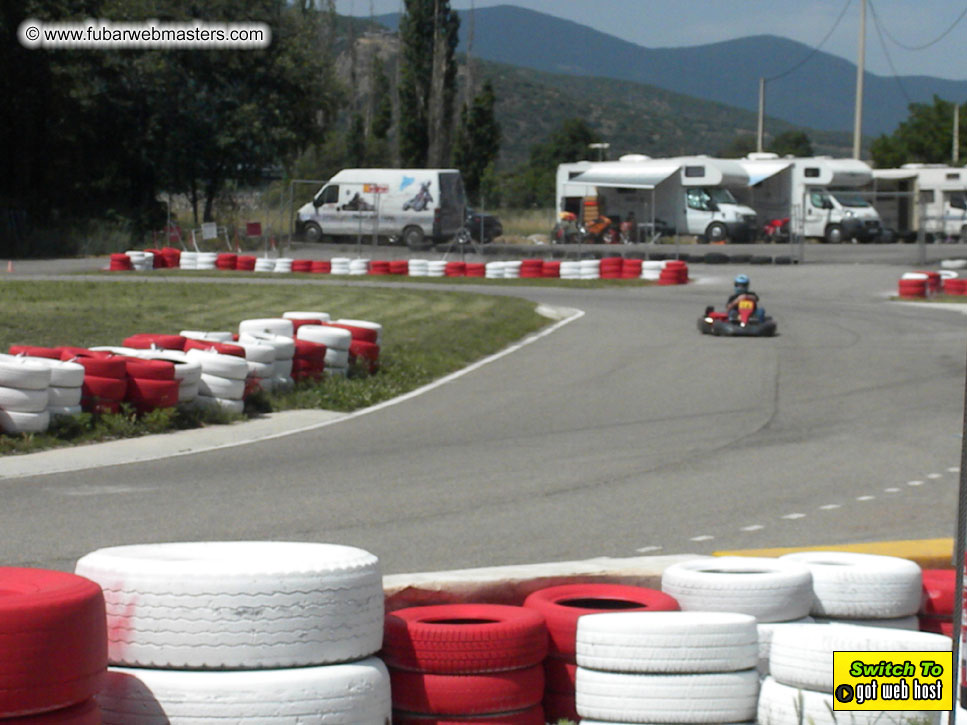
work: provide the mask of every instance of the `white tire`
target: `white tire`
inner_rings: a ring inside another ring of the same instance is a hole
[[[38,413],[46,410],[49,404],[49,388],[34,390],[0,386],[0,408],[9,412]]]
[[[919,618],[915,614],[907,617],[892,618],[886,619],[838,619],[817,617],[813,620],[817,623],[830,624],[840,624],[898,629],[913,631],[919,631],[920,625]]]
[[[331,349],[348,350],[352,341],[352,335],[350,331],[343,328],[334,327],[322,325],[302,325],[296,333],[298,339],[324,344]]]
[[[751,720],[755,718],[759,679],[756,670],[729,673],[669,675],[611,673],[577,667],[575,698],[577,711],[580,717],[613,722],[644,723],[731,723]]]
[[[284,318],[264,318],[262,319],[252,319],[244,320],[239,323],[239,333],[262,334],[267,334],[278,335],[290,338],[294,338],[294,327],[292,321]]]
[[[52,420],[56,417],[67,416],[73,416],[82,413],[82,409],[80,405],[73,406],[52,406],[48,407],[47,411],[51,420]]]
[[[245,389],[245,380],[232,379],[210,374],[203,373],[199,385],[199,394],[220,398],[232,400],[240,400],[243,398]]]
[[[221,410],[232,414],[241,415],[244,413],[244,401],[240,399],[231,399],[214,397],[202,394],[200,390],[191,403],[195,405],[204,408]]]
[[[383,327],[380,323],[365,320],[351,319],[337,319],[335,324],[341,324],[373,330],[376,332],[377,336],[376,344],[381,346]]]
[[[759,646],[758,647],[758,670],[762,676],[769,674],[769,661],[771,649],[771,643],[776,632],[787,627],[794,626],[800,624],[813,623],[815,620],[809,616],[804,618],[790,622],[766,623],[757,623],[757,629]]]
[[[810,551],[783,555],[780,560],[797,562],[808,567],[812,575],[814,597],[810,614],[829,617],[857,619],[862,618],[884,619],[909,616],[918,612],[922,595],[922,571],[915,562],[895,557],[844,552],[814,552]]]
[[[98,550],[79,559],[75,572],[99,583],[105,591],[109,637],[109,661],[119,665],[173,668],[243,669],[309,666],[349,661],[369,656],[381,648],[384,610],[382,584],[378,558],[359,548],[328,544],[277,542],[200,542],[125,546]]]
[[[24,389],[43,390],[50,386],[52,374],[50,366],[36,362],[31,358],[0,354],[0,386]]]
[[[282,378],[291,377],[293,366],[293,359],[281,359],[273,362],[271,373],[268,377]]]
[[[812,598],[811,575],[805,565],[786,560],[751,557],[711,557],[672,565],[665,569],[662,578],[662,590],[676,599],[683,611],[720,611],[750,614],[761,622],[789,621],[802,618],[809,614]]]
[[[276,357],[276,351],[274,347],[268,344],[254,343],[232,343],[244,348],[246,361],[258,363],[271,363],[275,361]]]
[[[576,637],[576,661],[579,666],[596,670],[627,673],[693,673],[741,671],[756,667],[758,658],[758,637],[755,618],[751,615],[716,612],[617,612],[585,615],[578,619]]]
[[[314,667],[238,672],[186,672],[166,670],[110,668],[97,699],[102,711],[104,725],[202,725],[206,723],[250,723],[263,725],[380,725],[391,722],[390,680],[385,666],[379,659],[372,657],[354,663]]]
[[[237,380],[244,380],[248,374],[248,366],[245,358],[232,355],[227,355],[195,349],[189,349],[186,354],[189,360],[196,362],[201,366],[202,373]]]
[[[80,405],[82,394],[82,387],[64,387],[52,386],[47,390],[49,391],[47,408],[62,407],[71,407]]]
[[[292,338],[279,335],[260,333],[240,333],[239,340],[239,344],[258,344],[267,345],[273,347],[275,351],[275,359],[289,359],[293,358],[295,351],[295,344]]]
[[[79,387],[83,385],[85,370],[81,365],[77,363],[46,358],[26,356],[25,359],[33,363],[49,368],[51,373],[50,385],[61,387]]]
[[[50,420],[50,413],[46,410],[39,412],[21,412],[0,410],[0,428],[3,432],[13,434],[43,432],[47,430]]]
[[[233,333],[225,331],[209,331],[183,330],[178,333],[185,338],[218,342],[233,343]]]
[[[275,260],[267,258],[258,258],[256,261],[254,271],[257,272],[273,272],[275,268]]]
[[[196,399],[199,396],[200,382],[191,382],[181,381],[179,385],[178,402],[181,403],[187,403]]]
[[[347,368],[349,363],[349,354],[348,350],[333,349],[331,348],[326,350],[325,361],[326,368]]]
[[[951,638],[933,633],[837,624],[802,624],[775,631],[772,639],[769,666],[770,674],[779,682],[786,685],[831,693],[833,689],[833,651],[951,651]]]
[[[329,313],[313,311],[288,311],[283,313],[282,317],[285,319],[296,320],[301,320],[305,319],[310,320],[330,321],[331,318]]]
[[[139,357],[166,361],[174,363],[174,377],[183,384],[192,384],[196,385],[200,382],[202,371],[201,363],[184,352],[176,350],[141,350]]]
[[[249,376],[252,377],[261,378],[272,377],[274,369],[276,363],[274,361],[268,363],[260,362],[256,362],[249,360],[248,363]]]
[[[762,683],[757,708],[757,725],[844,725],[898,725],[915,722],[925,725],[939,725],[941,712],[883,711],[865,711],[833,712],[834,700],[833,695],[784,685],[768,676]]]

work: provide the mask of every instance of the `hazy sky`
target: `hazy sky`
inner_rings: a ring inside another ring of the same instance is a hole
[[[856,63],[861,0],[475,0],[475,6],[515,5],[566,18],[649,48],[695,45],[759,34],[784,36],[816,47],[833,27],[845,7],[845,16],[821,49]],[[967,0],[868,0],[867,21],[867,70],[882,75],[892,75],[888,56],[899,75],[927,75],[960,80],[967,79],[967,18],[963,18],[943,39],[921,50],[909,50],[900,46],[918,47],[932,42],[949,29],[967,8]],[[402,0],[336,0],[337,9],[341,14],[368,15],[399,11]],[[873,14],[879,19],[888,55],[882,49]],[[468,9],[472,0],[451,0],[452,7]]]

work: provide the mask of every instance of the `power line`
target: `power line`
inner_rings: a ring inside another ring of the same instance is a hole
[[[853,0],[847,0],[839,16],[833,25],[818,45],[811,50],[801,61],[785,71],[777,75],[765,78],[766,83],[783,78],[791,74],[807,63],[822,47],[835,31],[841,22]]]
[[[902,83],[893,62],[885,42],[883,34],[884,30],[880,21],[872,0],[868,0],[869,5],[880,42],[880,44],[892,73],[895,82],[908,104],[914,103]]]
[[[967,7],[966,7],[947,29],[936,38],[924,44],[915,46],[906,44],[898,40],[895,36],[891,34],[887,28],[883,27],[883,33],[896,45],[906,50],[915,51],[923,50],[932,46],[939,42],[949,34],[967,15]]]

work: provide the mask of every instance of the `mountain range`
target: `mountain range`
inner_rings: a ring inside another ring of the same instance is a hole
[[[757,111],[759,78],[766,77],[766,116],[782,119],[798,127],[834,131],[852,131],[853,123],[856,64],[783,37],[760,35],[699,46],[650,49],[564,19],[518,7],[503,5],[461,12],[460,52],[467,52],[471,25],[473,32],[472,55],[476,58],[549,73],[630,81],[745,110]],[[934,95],[956,102],[967,97],[967,82],[924,76],[885,77],[867,72],[864,76],[864,136],[890,134],[907,117],[909,102],[931,102]],[[397,29],[399,13],[377,16],[374,20],[391,29]],[[647,11],[640,17],[628,22],[647,22]]]

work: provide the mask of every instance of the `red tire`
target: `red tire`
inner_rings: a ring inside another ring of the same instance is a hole
[[[119,401],[124,400],[127,392],[127,378],[107,378],[90,375],[85,375],[84,381],[82,387],[82,396],[86,398],[94,398],[104,401]]]
[[[457,716],[423,715],[398,711],[393,712],[393,725],[545,725],[545,719],[542,707],[536,706],[525,710],[464,718]]]
[[[925,615],[949,617],[953,616],[956,586],[956,572],[952,569],[928,569],[922,571],[923,591],[923,597],[921,603],[920,613]]]
[[[547,655],[547,633],[542,616],[535,611],[513,606],[485,604],[450,604],[400,609],[385,616],[382,657],[387,665],[395,668],[441,674],[462,674],[506,671],[537,665]]]
[[[96,701],[91,699],[74,706],[46,713],[21,717],[6,718],[1,721],[4,725],[102,725],[102,713]]]
[[[953,622],[951,617],[920,615],[918,618],[920,631],[936,633],[945,635],[949,637],[953,637]]]
[[[551,723],[556,723],[561,720],[568,720],[578,723],[581,719],[577,712],[574,694],[558,693],[549,691],[546,692],[542,702],[543,709],[545,714],[546,722]]]
[[[127,369],[124,357],[117,356],[111,357],[74,356],[66,355],[61,359],[73,360],[85,368],[85,380],[89,377],[107,379],[122,380],[127,377]]]
[[[136,409],[140,412],[145,412],[159,408],[175,407],[178,403],[180,382],[176,380],[165,380],[129,378],[127,384],[126,400],[135,404]]]
[[[14,345],[9,348],[9,354],[14,355],[22,355],[34,357],[39,357],[60,360],[61,354],[59,348],[53,348],[24,345]]]
[[[105,605],[101,587],[89,580],[69,573],[25,568],[0,568],[0,673],[0,719],[58,710],[90,700],[98,691],[107,666],[107,639]]]
[[[679,611],[679,606],[673,597],[656,590],[634,586],[596,583],[557,586],[535,591],[526,598],[523,607],[535,609],[545,617],[549,638],[549,654],[573,661],[575,656],[575,644],[577,621],[580,616],[595,613],[619,611]]]
[[[175,380],[175,367],[174,363],[168,361],[137,358],[123,356],[127,375],[132,378],[147,379],[163,381]]]
[[[477,715],[499,713],[528,709],[541,703],[544,692],[544,676],[541,666],[488,674],[458,675],[431,674],[390,669],[391,688],[394,708],[412,713],[436,715]]]
[[[294,339],[295,347],[294,359],[315,363],[324,364],[327,346],[323,344],[300,339]]]
[[[359,340],[371,343],[376,343],[378,336],[377,330],[338,323],[329,322],[325,322],[324,325],[345,329],[350,331],[353,340]]]
[[[311,268],[311,272],[317,274],[327,274],[331,273],[331,262],[327,260],[313,260]]]
[[[220,354],[231,355],[238,357],[245,358],[245,349],[240,346],[228,343],[222,343],[205,340],[187,339],[184,345],[184,350],[187,351],[193,349],[197,349],[205,351],[209,351],[213,350]]]
[[[366,361],[366,364],[370,373],[374,373],[378,371],[379,367],[379,357],[380,349],[378,345],[360,340],[352,340],[350,344],[349,351],[350,357],[358,358]]]
[[[543,665],[545,673],[546,691],[562,694],[574,694],[576,686],[576,678],[577,664],[555,657],[549,657],[544,660]]]
[[[183,336],[177,335],[141,333],[126,338],[123,342],[123,346],[139,349],[149,349],[153,346],[163,349],[168,349],[183,350],[186,340]]]

